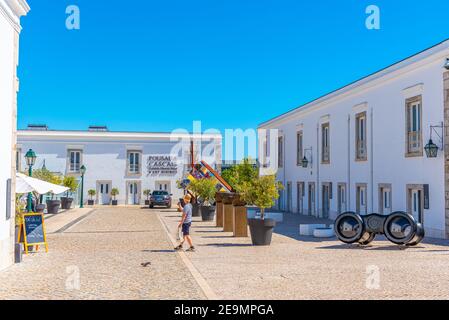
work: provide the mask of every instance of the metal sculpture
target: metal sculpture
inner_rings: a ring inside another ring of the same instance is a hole
[[[376,235],[385,235],[388,240],[398,245],[415,246],[423,240],[425,234],[423,225],[415,220],[413,216],[404,212],[395,212],[389,215],[369,214],[371,215],[362,216],[353,212],[347,212],[342,214],[336,219],[334,227],[335,233],[340,241],[350,244],[355,243],[362,245],[367,245],[373,241]]]

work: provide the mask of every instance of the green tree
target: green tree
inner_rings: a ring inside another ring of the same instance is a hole
[[[217,191],[216,187],[217,181],[213,178],[202,178],[204,179],[199,179],[192,181],[189,185],[189,190],[196,196],[194,197],[199,197],[205,206],[209,206],[213,203],[215,199],[215,195]]]
[[[37,169],[33,170],[33,174],[32,177],[37,179],[45,181],[51,183],[59,185],[61,185],[62,181],[62,177],[53,173],[47,169],[45,168],[41,168],[43,169]]]
[[[243,185],[248,183],[252,181],[258,177],[258,171],[256,167],[252,163],[251,158],[245,158],[242,163],[231,167],[223,171],[222,176],[226,182],[228,182],[238,193],[242,189]]]
[[[242,198],[245,202],[249,204],[256,205],[261,211],[261,219],[265,219],[265,209],[270,208],[275,204],[275,200],[279,199],[279,191],[283,189],[283,187],[281,183],[277,181],[275,175],[269,175],[265,176],[258,177],[248,182],[244,182],[241,186],[240,194]]]
[[[112,188],[111,192],[111,196],[112,196],[114,200],[116,200],[116,196],[119,195],[119,191],[118,188]]]
[[[88,192],[88,194],[90,198],[90,200],[93,200],[93,198],[96,194],[96,190],[92,189],[89,189]]]
[[[62,181],[63,186],[69,188],[66,193],[66,197],[68,197],[70,192],[75,192],[78,188],[78,182],[74,176],[65,176],[63,179],[63,183]]]
[[[148,200],[151,194],[151,190],[149,189],[145,189],[143,192],[143,194],[146,198]]]

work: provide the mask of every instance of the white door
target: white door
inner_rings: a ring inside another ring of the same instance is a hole
[[[137,205],[138,203],[138,188],[137,183],[129,183],[128,186],[128,204],[133,205]]]
[[[292,184],[293,183],[289,182],[287,184],[287,212],[292,212]]]
[[[411,212],[414,217],[416,220],[416,221],[420,222],[422,221],[421,216],[421,191],[419,190],[412,190],[411,193]]]
[[[99,200],[100,204],[104,205],[108,205],[110,202],[110,184],[108,183],[103,183],[103,182],[99,184]]]

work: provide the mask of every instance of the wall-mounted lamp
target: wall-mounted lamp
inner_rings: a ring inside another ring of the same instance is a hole
[[[449,70],[449,58],[447,58],[445,63],[444,66],[445,69]]]
[[[313,153],[313,150],[311,146],[310,148],[304,149],[304,157],[301,162],[303,168],[307,168],[310,162],[311,167],[313,162],[312,163],[313,157],[312,158]],[[309,160],[307,157],[307,151],[311,151],[310,152]]]
[[[441,125],[435,126],[430,126],[430,139],[428,143],[424,148],[427,157],[430,158],[436,158],[438,155],[438,151],[439,149],[443,150],[444,148],[444,141],[443,137],[444,133],[444,123],[439,124]],[[441,144],[441,148],[433,142],[432,135],[434,133],[439,137]],[[437,129],[441,129],[441,135],[439,132]]]

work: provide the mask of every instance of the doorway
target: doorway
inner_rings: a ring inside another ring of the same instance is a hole
[[[304,213],[304,182],[298,182],[297,185],[297,213],[301,215],[305,214]]]
[[[387,215],[392,213],[392,191],[391,184],[379,184],[379,208],[380,214]]]
[[[347,205],[347,204],[346,184],[341,182],[338,186],[338,213],[341,214],[347,211],[348,210]]]
[[[310,182],[308,186],[308,215],[311,216],[315,214],[315,183],[311,182]]]
[[[322,188],[322,218],[329,218],[330,204],[331,194],[331,190],[330,183],[323,183]]]
[[[356,212],[361,215],[367,215],[367,184],[357,184],[356,187]]]
[[[111,187],[112,183],[109,181],[97,181],[97,202],[101,205],[109,205],[110,203],[111,197],[110,193],[111,191]]]
[[[131,181],[127,183],[127,204],[130,205],[136,205],[140,204],[140,182],[132,181]]]
[[[424,187],[421,185],[407,185],[407,213],[411,214],[418,222],[423,223],[424,201]]]
[[[292,212],[292,184],[291,182],[287,182],[287,212]]]

